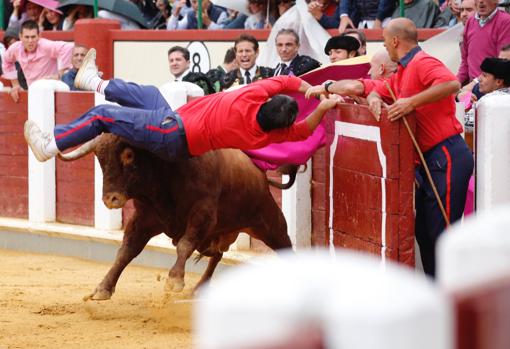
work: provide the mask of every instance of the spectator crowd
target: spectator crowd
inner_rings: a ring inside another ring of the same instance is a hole
[[[75,91],[74,77],[88,48],[40,38],[40,32],[50,30],[72,30],[77,19],[93,17],[92,7],[84,5],[66,5],[55,0],[13,0],[8,3],[5,19],[7,27],[0,48],[1,69],[2,77],[12,83],[11,95],[16,100],[20,90],[26,89],[33,81],[44,78],[61,79]],[[417,28],[451,27],[459,23],[465,27],[459,43],[462,58],[457,77],[463,86],[458,95],[459,100],[466,101],[466,107],[484,95],[480,90],[481,64],[485,58],[504,56],[510,42],[510,16],[506,12],[509,8],[504,0],[423,0],[404,0],[404,15],[413,21]],[[169,71],[176,81],[190,81],[196,83],[207,93],[217,92],[235,85],[240,85],[277,75],[301,75],[320,66],[319,62],[311,57],[299,54],[300,40],[298,33],[290,28],[279,31],[274,43],[281,61],[274,67],[257,66],[256,62],[259,54],[259,43],[253,36],[246,34],[240,36],[226,54],[223,64],[205,73],[190,72],[190,54],[186,48],[177,46],[168,50]],[[246,13],[218,5],[228,5],[229,1],[213,0],[202,0],[202,11],[198,10],[199,0],[161,0],[153,1],[131,0],[131,5],[137,7],[144,19],[146,28],[173,30],[198,28],[200,22],[204,29],[252,29],[271,28],[276,20],[295,5],[294,0],[248,0]],[[366,54],[366,38],[362,29],[373,28],[385,28],[390,18],[400,17],[400,9],[394,0],[357,1],[353,0],[308,0],[306,4],[308,12],[325,29],[338,29],[339,35],[331,37],[323,48],[331,63]],[[140,28],[139,24],[118,14],[102,10],[104,17],[119,19],[125,29]]]

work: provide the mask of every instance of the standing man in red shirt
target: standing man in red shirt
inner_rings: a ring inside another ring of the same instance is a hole
[[[388,107],[388,116],[391,121],[396,121],[407,115],[414,116],[416,120],[416,137],[440,196],[451,224],[462,217],[469,180],[472,173],[474,164],[472,154],[460,134],[463,130],[455,115],[454,94],[460,89],[460,84],[452,73],[438,60],[422,51],[418,45],[416,27],[410,19],[399,18],[391,21],[383,32],[384,44],[392,60],[398,63],[398,70],[388,81],[397,98],[396,102]],[[435,251],[436,241],[445,228],[446,224],[425,173],[422,164],[415,170],[419,187],[416,192],[416,213],[415,234],[419,245],[424,271],[431,276],[435,276]],[[368,97],[369,108],[380,117],[383,98],[386,101],[392,101],[392,96],[385,83],[375,81],[375,87]]]
[[[34,122],[29,119],[25,124],[25,138],[38,161],[45,161],[55,156],[60,152],[90,140],[104,132],[117,134],[135,145],[150,151],[169,162],[200,155],[210,150],[224,148],[235,148],[244,150],[261,148],[272,143],[303,140],[309,137],[319,124],[324,114],[338,103],[338,99],[323,99],[315,111],[302,121],[294,123],[298,112],[297,102],[293,98],[279,93],[298,91],[304,93],[311,86],[297,77],[289,76],[275,77],[259,81],[234,91],[217,93],[197,99],[173,111],[157,88],[150,86],[141,86],[116,79],[105,81],[100,79],[95,62],[95,50],[91,49],[87,54],[75,80],[75,86],[84,90],[93,90],[105,95],[107,100],[123,105],[98,105],[68,124],[56,125],[53,135],[44,134]]]

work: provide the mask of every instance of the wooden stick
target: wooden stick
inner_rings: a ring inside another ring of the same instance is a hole
[[[425,160],[422,152],[410,127],[408,123],[405,114],[402,118],[404,124],[412,141],[417,152],[423,165],[429,182],[433,190],[434,194],[446,223],[446,227],[450,226],[450,222],[434,182],[431,175],[427,164]],[[393,91],[391,87],[387,81],[385,81],[385,85],[388,90],[389,91],[394,102],[398,101],[397,100],[396,96]]]

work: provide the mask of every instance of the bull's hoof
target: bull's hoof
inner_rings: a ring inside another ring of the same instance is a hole
[[[184,288],[184,280],[179,278],[173,278],[169,277],[167,280],[165,287],[165,291],[168,292],[181,292]]]
[[[84,301],[92,300],[101,301],[106,300],[110,300],[113,293],[105,289],[100,290],[96,289],[93,293],[83,298]]]

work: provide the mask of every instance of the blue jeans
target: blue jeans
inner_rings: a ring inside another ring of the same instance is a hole
[[[102,133],[111,133],[116,134],[135,146],[145,149],[168,161],[189,158],[189,154],[184,129],[179,115],[172,110],[157,88],[153,86],[142,86],[132,83],[127,83],[118,79],[112,79],[109,83],[105,91],[106,100],[122,105],[101,105],[94,107],[69,124],[56,125],[54,132],[57,145],[60,151],[76,146],[94,138]]]

